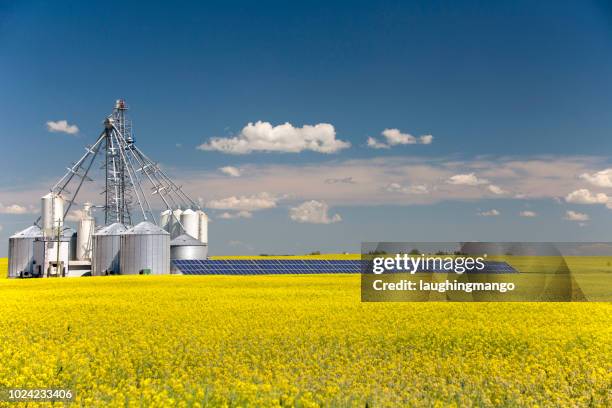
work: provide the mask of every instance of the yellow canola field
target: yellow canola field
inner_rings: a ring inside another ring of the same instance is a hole
[[[371,406],[611,406],[612,307],[610,303],[360,303],[359,275],[287,276],[126,276],[70,279],[0,280],[0,387],[54,387],[74,389],[76,406],[183,406]]]

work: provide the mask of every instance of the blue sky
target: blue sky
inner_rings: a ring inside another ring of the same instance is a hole
[[[183,3],[169,7],[166,3],[106,2],[24,2],[0,2],[0,133],[4,153],[0,168],[0,239],[30,224],[40,195],[99,133],[102,121],[120,96],[129,102],[138,144],[207,204],[211,217],[211,253],[275,253],[358,250],[361,240],[609,240],[612,211],[605,206],[612,189],[607,183],[612,137],[612,8],[604,2],[302,2],[249,2]],[[304,149],[298,152],[252,151],[244,155],[196,149],[216,137],[245,142],[245,125],[259,121],[276,125],[292,124],[282,149],[304,136],[303,125],[332,124],[334,139],[352,145],[330,154]],[[394,142],[380,134],[386,129],[397,129],[400,135],[434,135],[432,144]],[[79,127],[77,135],[48,132],[45,122],[64,120]],[[239,169],[241,177],[232,177],[217,170],[225,165]],[[390,147],[377,149],[366,146],[369,136]]]

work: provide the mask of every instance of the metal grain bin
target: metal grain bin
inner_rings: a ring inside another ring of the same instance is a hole
[[[15,278],[20,277],[22,272],[32,273],[32,267],[34,259],[34,255],[33,246],[35,238],[42,237],[42,231],[37,225],[33,225],[15,234],[9,238],[9,278]]]
[[[152,274],[157,275],[170,273],[170,235],[168,232],[148,221],[144,221],[127,230],[121,237],[121,245],[120,268],[121,274],[129,275],[136,274]]]
[[[117,222],[107,226],[94,233],[92,237],[93,250],[92,261],[92,275],[97,276],[120,273],[120,255],[121,235],[128,229],[122,224]]]
[[[207,259],[208,248],[207,245],[187,234],[184,234],[174,239],[170,243],[170,256],[171,260],[184,260]]]

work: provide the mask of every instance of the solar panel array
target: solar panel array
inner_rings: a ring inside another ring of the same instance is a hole
[[[262,260],[258,259],[256,260],[172,260],[173,264],[184,274],[191,275],[249,275],[272,274],[310,274],[333,273],[361,273],[361,261],[357,260],[304,260],[280,259]]]
[[[280,274],[319,274],[342,273],[362,273],[362,260],[315,260],[309,259],[305,260],[283,259],[225,260],[207,260],[172,260],[173,265],[186,275],[257,275]],[[516,270],[505,262],[487,261],[485,269],[479,273],[516,273]],[[418,272],[449,272],[445,270],[423,270]]]

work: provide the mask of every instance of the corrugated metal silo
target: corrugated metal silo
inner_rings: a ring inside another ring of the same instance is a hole
[[[120,266],[121,274],[129,275],[136,274],[153,274],[157,275],[170,273],[170,235],[168,232],[148,221],[144,221],[127,230],[121,237],[121,247]]]
[[[184,229],[184,233],[189,235],[192,237],[197,239],[199,234],[199,218],[197,213],[190,209],[186,209],[188,210],[183,211],[181,215],[181,223]]]
[[[81,260],[90,260],[92,255],[92,237],[95,227],[95,220],[91,213],[92,203],[85,203],[83,209],[83,215],[79,221],[78,226],[78,231],[76,249],[76,259]]]
[[[117,222],[109,225],[101,229],[93,234],[92,276],[99,276],[120,273],[120,257],[121,235],[128,229],[122,224]]]
[[[33,225],[13,235],[9,239],[9,278],[13,278],[20,277],[22,272],[32,273],[32,268],[34,257],[33,247],[35,238],[42,237],[42,231],[38,226]]]
[[[206,259],[208,252],[208,246],[188,234],[184,234],[174,239],[170,243],[170,256],[171,260],[183,260]]]
[[[62,197],[55,193],[51,192],[42,197],[41,201],[42,207],[42,230],[45,235],[50,236],[57,234],[57,227],[62,228],[63,224],[64,201]]]
[[[208,244],[208,217],[203,211],[199,210],[196,212],[198,213],[199,221],[199,233],[197,238],[203,243]]]

